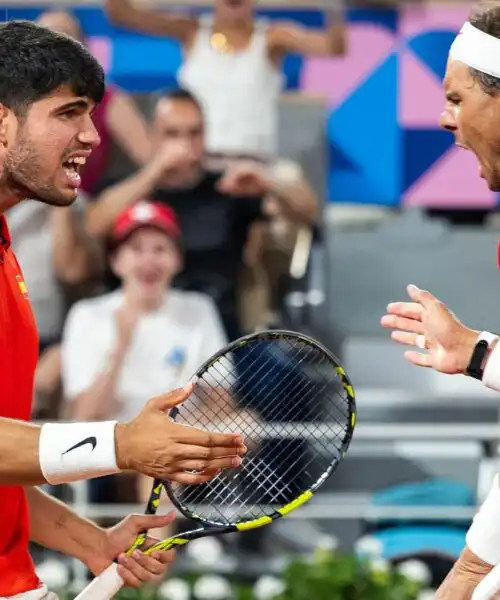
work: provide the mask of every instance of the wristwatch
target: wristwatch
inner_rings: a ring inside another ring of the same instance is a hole
[[[483,380],[484,370],[489,351],[490,345],[493,341],[497,340],[499,337],[488,332],[482,332],[479,337],[474,349],[469,363],[465,371],[465,374],[476,379]]]

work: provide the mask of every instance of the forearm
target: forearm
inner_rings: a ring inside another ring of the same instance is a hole
[[[54,208],[51,214],[53,235],[54,240],[52,258],[55,273],[59,280],[68,284],[77,284],[90,277],[98,258],[95,249],[91,247],[91,243],[83,229],[77,222],[76,217],[69,208]]]
[[[39,441],[41,428],[33,424],[8,419],[0,418],[0,485],[38,485],[45,482],[39,462]]]
[[[90,386],[76,398],[74,402],[73,417],[76,420],[96,420],[108,418],[118,407],[116,396],[116,388],[117,380],[121,370],[126,353],[126,349],[125,345],[119,343],[113,350],[104,369]]]
[[[437,591],[435,600],[470,600],[473,592],[478,584],[490,571],[492,566],[482,561],[467,548],[465,548],[446,578]]]
[[[92,235],[103,237],[107,236],[116,217],[124,210],[150,194],[156,186],[158,178],[158,173],[156,167],[151,165],[147,165],[136,174],[103,192],[96,200],[90,204],[87,210],[86,221],[87,230]]]
[[[270,196],[276,199],[283,215],[292,221],[299,224],[312,223],[317,219],[318,203],[315,193],[305,179],[300,168],[290,163],[283,163],[278,165],[269,171],[267,179],[267,191]]]
[[[332,10],[327,13],[327,20],[328,26],[326,34],[328,54],[338,56],[344,55],[346,52],[346,45],[347,47],[346,37],[347,31],[343,11],[338,9],[336,10]]]
[[[30,518],[30,540],[43,546],[76,558],[92,568],[93,561],[102,554],[101,549],[103,541],[103,530],[95,524],[73,512],[69,507],[58,500],[48,495],[36,487],[29,487],[25,489],[28,502]]]

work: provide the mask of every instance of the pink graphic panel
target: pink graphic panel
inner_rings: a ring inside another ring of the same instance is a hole
[[[112,45],[110,39],[107,37],[99,37],[96,36],[89,38],[88,43],[90,51],[100,63],[106,73],[108,73],[112,65]]]
[[[345,57],[336,59],[326,58],[312,58],[304,61],[301,77],[300,88],[307,93],[324,96],[332,102],[334,107],[342,103],[367,78],[395,47],[395,37],[389,30],[374,24],[354,24],[349,27],[348,36],[349,51]]]
[[[479,177],[477,160],[473,154],[457,147],[451,147],[433,167],[420,177],[404,195],[402,204],[409,206],[468,207],[485,208],[495,206],[495,201],[494,193],[490,192],[485,181]]]
[[[444,104],[444,96],[441,82],[437,78],[435,74],[416,56],[409,50],[402,50],[399,59],[399,112],[398,119],[401,126],[408,128],[419,128],[426,129],[438,127],[438,120]]]
[[[470,3],[464,3],[462,4],[445,4],[410,6],[404,6],[400,8],[399,27],[399,35],[409,38],[431,31],[446,30],[454,30],[458,31],[467,19],[470,11]]]

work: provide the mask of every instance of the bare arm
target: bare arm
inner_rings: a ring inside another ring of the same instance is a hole
[[[315,222],[318,212],[318,200],[315,193],[307,181],[301,168],[296,164],[290,161],[280,161],[270,169],[268,177],[268,194],[270,198],[265,205],[266,212],[272,216],[277,212],[281,213],[292,221],[302,224]]]
[[[197,20],[186,15],[172,14],[144,9],[135,7],[132,3],[127,0],[106,0],[105,6],[109,18],[115,24],[148,34],[172,37],[176,38],[184,45],[188,45],[196,32],[198,25]]]
[[[152,149],[149,129],[144,118],[141,114],[132,98],[127,94],[120,90],[115,90],[111,99],[106,115],[107,125],[111,133],[113,138],[118,145],[137,165],[141,166],[145,164],[150,157]]]
[[[459,558],[436,593],[435,600],[470,600],[473,592],[478,584],[491,570],[493,566],[482,561],[466,547],[462,552]]]
[[[0,418],[0,470],[0,485],[38,485],[45,482],[39,463],[39,447],[40,427],[32,424],[14,420]]]
[[[147,196],[154,190],[159,177],[158,169],[155,163],[151,163],[132,176],[117,184],[107,189],[93,202],[88,204],[86,218],[86,224],[88,232],[92,235],[100,237],[105,237],[110,231],[114,221],[120,212],[133,205],[138,201]]]
[[[75,285],[83,282],[99,271],[100,263],[100,255],[97,245],[87,235],[82,224],[78,222],[79,218],[70,208],[53,208],[50,215],[54,242],[52,252],[52,258],[55,275],[61,282],[71,285]]]
[[[290,52],[304,55],[321,56],[341,56],[345,54],[347,45],[345,21],[342,12],[338,10],[332,10],[327,13],[328,26],[324,29],[315,29],[304,27],[295,23],[280,23],[270,28],[268,42],[271,53],[281,54]]]
[[[105,537],[102,529],[95,524],[81,517],[60,501],[48,495],[37,487],[27,487],[25,491],[29,507],[31,540],[43,546],[79,559],[95,572],[108,565],[97,565],[101,555]]]
[[[118,402],[116,398],[116,384],[123,362],[126,352],[126,345],[118,343],[112,352],[105,367],[92,384],[72,401],[72,419],[80,421],[91,421],[104,419],[109,417],[118,409]]]

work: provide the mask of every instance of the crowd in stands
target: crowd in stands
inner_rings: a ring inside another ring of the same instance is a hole
[[[143,114],[131,95],[109,83],[103,103],[95,109],[94,121],[102,143],[81,168],[82,189],[72,209],[50,207],[40,203],[24,202],[8,212],[14,247],[23,270],[40,333],[40,359],[36,375],[34,419],[131,419],[148,398],[184,384],[200,363],[229,340],[274,322],[273,289],[280,271],[286,269],[298,230],[314,225],[318,216],[318,200],[300,165],[277,156],[277,107],[283,84],[280,65],[286,52],[323,55],[344,53],[345,39],[342,9],[330,9],[325,29],[310,29],[297,25],[254,18],[252,0],[214,0],[213,14],[198,18],[136,8],[126,0],[107,0],[107,15],[115,24],[151,34],[177,37],[185,53],[177,89],[160,90],[151,97],[152,113]],[[87,43],[81,25],[70,12],[50,10],[39,16],[38,23]],[[109,169],[117,147],[131,163],[124,176],[118,177]],[[92,487],[97,500],[109,497],[111,482],[98,480]],[[280,248],[273,261],[263,259],[268,246]],[[138,482],[136,498],[147,494],[149,482]]]

